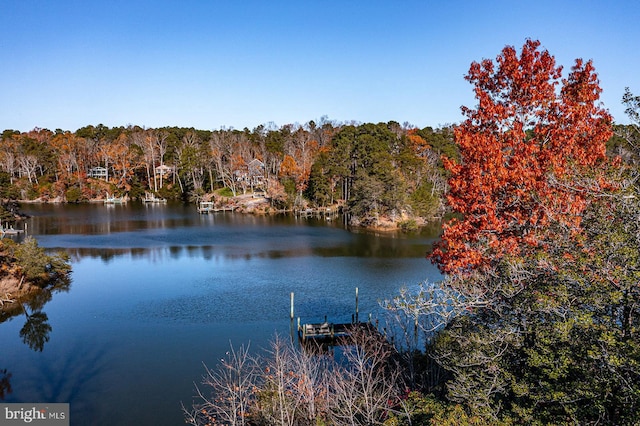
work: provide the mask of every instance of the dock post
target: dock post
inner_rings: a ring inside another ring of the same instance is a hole
[[[356,301],[355,310],[355,323],[358,323],[359,321],[359,317],[358,319],[359,314],[358,299],[358,287],[356,287],[355,290],[355,297],[356,295],[355,303]]]
[[[294,340],[294,334],[295,336],[294,329],[294,294],[292,291],[290,294],[290,305],[291,303],[290,310],[290,333],[291,341],[293,344]]]
[[[290,318],[293,323],[294,317],[294,292],[291,292],[290,295]]]

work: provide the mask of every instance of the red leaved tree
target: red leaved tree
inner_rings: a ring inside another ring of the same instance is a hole
[[[562,67],[556,65],[554,57],[540,47],[540,41],[526,40],[519,57],[514,47],[506,46],[494,62],[488,59],[473,63],[466,78],[474,87],[478,104],[474,109],[462,107],[466,120],[455,129],[455,138],[460,150],[461,162],[444,158],[444,165],[450,173],[448,203],[460,216],[444,225],[443,235],[430,257],[444,273],[466,272],[486,268],[506,255],[518,255],[527,247],[540,247],[550,221],[578,230],[580,225],[580,214],[586,203],[586,188],[573,177],[592,170],[605,159],[605,143],[611,135],[611,116],[598,103],[601,90],[592,63],[578,59],[567,78],[562,79]]]

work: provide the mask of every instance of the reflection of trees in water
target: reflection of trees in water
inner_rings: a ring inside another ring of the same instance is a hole
[[[35,351],[43,352],[44,344],[49,341],[52,328],[48,321],[48,317],[46,313],[42,311],[44,305],[52,299],[53,292],[69,292],[71,281],[67,276],[56,281],[52,286],[33,292],[22,298],[13,305],[10,310],[8,305],[0,313],[0,323],[4,322],[13,317],[24,314],[26,318],[25,323],[21,329],[19,334],[23,342]]]
[[[94,424],[109,424],[108,417],[111,413],[105,413],[100,401],[104,397],[105,387],[104,378],[116,376],[118,372],[110,370],[106,356],[110,346],[106,343],[87,348],[80,341],[75,344],[68,346],[49,362],[39,362],[33,366],[32,373],[23,379],[22,387],[29,389],[29,398],[39,401],[62,402],[70,403],[73,418],[93,419]],[[47,380],[42,380],[43,376]]]
[[[41,311],[30,313],[32,314],[27,314],[25,309],[25,312],[27,319],[19,333],[22,341],[35,351],[42,352],[45,343],[49,341],[52,328],[48,322],[48,318],[47,314]]]
[[[52,328],[48,321],[48,316],[42,309],[46,303],[52,299],[52,294],[59,291],[68,292],[70,288],[71,281],[67,276],[58,280],[50,287],[31,293],[20,300],[15,302],[10,305],[6,304],[0,312],[0,323],[4,322],[16,316],[23,314],[26,316],[26,321],[19,333],[22,340],[25,344],[29,346],[32,350],[42,352],[44,348],[45,343],[49,341]],[[10,380],[12,375],[7,369],[0,369],[0,400],[4,400],[5,397],[12,392]],[[28,309],[32,314],[27,313]]]
[[[25,311],[25,306],[32,312],[41,311],[45,304],[51,300],[54,293],[61,292],[69,292],[72,280],[68,277],[64,277],[56,280],[52,285],[43,288],[39,288],[21,297],[14,303],[9,304],[5,303],[0,310],[0,324],[15,316],[22,315]]]
[[[7,369],[0,369],[0,400],[4,400],[6,395],[12,392],[10,381],[11,377],[11,373],[9,373]]]

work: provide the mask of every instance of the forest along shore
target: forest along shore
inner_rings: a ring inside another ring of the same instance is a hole
[[[221,129],[212,131],[173,127],[150,129],[134,126],[109,128],[103,125],[87,126],[72,132],[37,128],[27,132],[9,129],[1,132],[0,149],[7,161],[0,164],[0,197],[23,201],[81,203],[101,200],[109,194],[115,199],[144,200],[147,194],[162,199],[194,203],[214,195],[227,198],[237,211],[256,214],[287,212],[320,212],[324,209],[341,208],[350,225],[376,229],[414,227],[423,222],[441,218],[445,212],[446,177],[441,158],[457,158],[452,126],[435,129],[428,127],[422,129],[392,121],[385,123],[339,123],[323,119],[318,123],[311,121],[301,125],[259,126],[252,130]],[[257,193],[262,193],[267,203],[260,201]]]

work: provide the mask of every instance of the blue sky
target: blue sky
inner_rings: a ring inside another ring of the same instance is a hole
[[[471,85],[463,79],[471,62],[496,57],[506,44],[520,48],[527,38],[538,39],[567,71],[576,58],[593,59],[603,89],[602,100],[619,124],[628,122],[620,101],[626,87],[640,95],[640,3],[636,0],[474,1],[452,0],[397,1],[303,0],[280,1],[234,0],[0,0],[0,128],[26,131],[36,127],[73,131],[88,124],[193,127],[212,130],[222,127],[251,128],[272,122],[278,126],[319,120],[323,115],[334,121],[385,122],[392,120],[424,127],[460,122],[460,105],[475,106]]]

